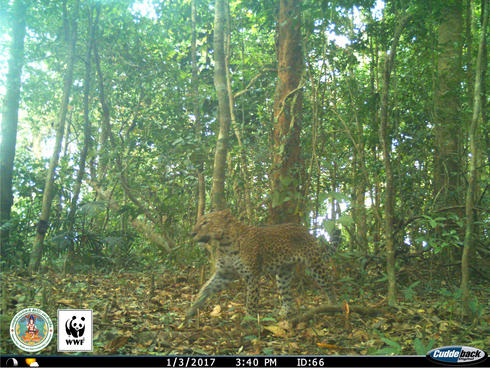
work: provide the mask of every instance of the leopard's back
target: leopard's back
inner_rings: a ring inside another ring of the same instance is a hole
[[[265,267],[298,262],[303,261],[307,258],[318,255],[319,246],[315,238],[311,235],[306,227],[296,224],[289,224],[285,224],[256,227],[249,227],[236,238],[236,243],[235,247],[239,252],[239,256],[243,258],[245,262],[257,263],[261,266]]]

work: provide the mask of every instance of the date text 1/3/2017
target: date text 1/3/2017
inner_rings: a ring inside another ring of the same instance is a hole
[[[170,358],[166,358],[166,363],[165,367],[213,367],[217,359],[209,357],[172,357]]]

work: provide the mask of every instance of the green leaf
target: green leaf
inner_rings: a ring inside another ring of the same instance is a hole
[[[417,355],[425,355],[427,352],[423,343],[419,338],[415,338],[414,343],[414,347]]]
[[[393,347],[393,348],[397,348],[397,349],[401,350],[401,346],[395,341],[385,337],[379,336],[381,337],[379,338],[387,344]]]
[[[247,315],[246,314],[243,318],[243,321],[257,321],[257,318],[253,316]]]
[[[414,347],[417,355],[426,355],[428,351],[429,351],[433,348],[435,341],[434,339],[430,339],[426,347],[420,338],[415,338],[414,341]]]
[[[265,317],[261,319],[264,322],[277,322],[277,320],[275,318],[271,317]]]
[[[354,222],[354,221],[351,215],[343,214],[338,220],[339,223],[345,226],[349,226],[353,224]]]

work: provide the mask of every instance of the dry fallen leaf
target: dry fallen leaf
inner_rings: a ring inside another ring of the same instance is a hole
[[[289,347],[292,349],[299,349],[299,345],[295,342],[289,342]]]
[[[210,312],[210,316],[214,317],[218,317],[220,315],[221,311],[221,307],[220,305],[216,305],[213,309],[211,313]]]
[[[280,337],[282,338],[286,336],[286,331],[282,328],[276,325],[272,325],[268,326],[264,326],[264,330],[265,329],[273,333],[275,336]]]
[[[336,345],[324,343],[319,342],[318,344],[317,342],[317,346],[324,348],[333,349],[340,349],[342,348]]]
[[[106,345],[106,349],[110,352],[116,352],[121,348],[124,346],[125,346],[129,339],[129,336],[122,335],[115,338],[108,344]]]
[[[73,308],[77,308],[79,306],[73,300],[67,299],[61,298],[63,299],[60,299],[56,300],[56,303],[68,306]]]
[[[345,313],[345,317],[348,318],[349,318],[350,310],[349,304],[345,301],[343,303],[343,308]]]
[[[306,328],[306,324],[305,322],[301,322],[297,324],[296,328],[297,330],[301,330]]]
[[[277,325],[278,326],[281,328],[285,330],[289,330],[291,327],[291,325],[289,321],[287,320],[282,320],[284,321],[279,321]]]

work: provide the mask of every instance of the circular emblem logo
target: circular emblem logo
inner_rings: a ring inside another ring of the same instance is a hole
[[[41,310],[37,308],[27,308],[18,312],[11,321],[10,328],[10,335],[15,345],[24,351],[33,352],[39,351],[46,347],[50,342],[54,334],[53,324],[49,316]]]

